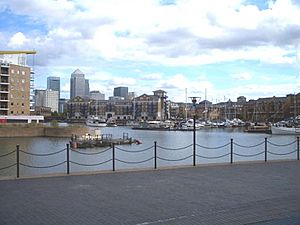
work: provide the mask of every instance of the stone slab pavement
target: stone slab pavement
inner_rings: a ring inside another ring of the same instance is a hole
[[[227,165],[203,166],[162,170],[105,173],[84,175],[5,180],[0,180],[0,225],[41,225],[45,224],[56,225],[60,224],[65,225],[128,225],[203,224],[207,225],[222,224],[290,225],[300,224],[300,161],[283,161],[281,162],[255,163],[247,163]]]

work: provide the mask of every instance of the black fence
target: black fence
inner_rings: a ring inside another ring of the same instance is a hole
[[[192,158],[193,160],[193,166],[200,165],[196,163],[198,157],[209,160],[229,157],[229,163],[234,163],[234,156],[246,158],[255,157],[261,155],[266,163],[269,155],[282,156],[289,155],[297,152],[297,160],[299,160],[299,137],[297,137],[295,141],[285,144],[278,144],[270,142],[267,138],[263,141],[254,145],[242,145],[237,143],[232,139],[227,143],[220,146],[212,147],[204,146],[194,143],[184,147],[176,148],[169,148],[158,145],[156,140],[153,145],[147,148],[139,150],[129,150],[118,147],[114,145],[113,146],[98,152],[85,152],[75,149],[71,149],[75,154],[93,156],[104,154],[106,152],[111,151],[111,158],[107,160],[91,164],[87,164],[70,159],[70,147],[68,143],[65,148],[52,153],[32,153],[23,151],[18,144],[15,150],[5,154],[0,155],[0,159],[11,155],[16,154],[16,160],[13,164],[2,167],[0,167],[0,171],[10,169],[8,168],[16,167],[16,177],[20,178],[20,166],[37,169],[41,169],[57,167],[64,164],[66,165],[66,174],[70,174],[70,165],[72,164],[85,167],[92,167],[110,163],[112,171],[116,171],[116,162],[128,164],[140,164],[153,161],[153,168],[158,169],[158,160],[172,162],[177,162]],[[31,157],[46,157],[62,153],[65,152],[66,156],[66,160],[50,165],[38,166],[25,164],[20,158],[20,154],[27,155]],[[124,152],[128,154],[142,153],[144,152],[153,151],[152,156],[143,160],[137,161],[127,161],[116,157],[116,151]],[[184,157],[176,159],[165,158],[157,154],[161,151],[182,151],[191,148],[193,145],[192,153]],[[222,149],[227,148],[228,149],[227,153],[219,155],[210,156],[200,155],[201,149],[214,150]],[[247,149],[256,148],[261,146],[262,151],[250,154],[243,154],[233,150],[235,146]],[[289,152],[273,152],[267,149],[269,146],[273,146],[283,148],[294,145],[295,143],[297,148]]]

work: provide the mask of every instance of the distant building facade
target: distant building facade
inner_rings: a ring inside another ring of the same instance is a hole
[[[51,89],[47,89],[45,90],[35,90],[35,102],[36,106],[41,107],[47,107],[51,108],[51,111],[54,112],[58,112],[59,99],[58,96],[58,91],[50,90]]]
[[[105,100],[105,94],[104,94],[99,91],[90,91],[89,96],[90,99],[95,100]]]
[[[118,87],[114,88],[114,97],[123,97],[125,99],[129,98],[128,97],[128,87]]]

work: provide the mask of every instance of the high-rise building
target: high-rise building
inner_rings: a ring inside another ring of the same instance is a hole
[[[58,91],[56,91],[49,89],[45,89],[47,90],[35,90],[35,102],[36,106],[50,107],[52,112],[58,112],[59,99],[58,96]]]
[[[128,97],[128,87],[117,87],[115,88],[114,89],[114,96],[117,97],[123,97],[125,99],[129,98]]]
[[[59,98],[60,96],[60,77],[49,76],[51,77],[47,77],[47,89],[52,89],[50,90],[58,91]]]
[[[77,69],[71,74],[70,83],[70,99],[74,99],[73,98],[78,96],[83,98],[87,98],[89,95],[89,81],[85,79],[85,75],[78,69]]]

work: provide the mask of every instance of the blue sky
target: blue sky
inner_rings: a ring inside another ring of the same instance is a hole
[[[145,93],[150,94],[155,90],[162,89],[167,92],[170,100],[177,101],[185,101],[185,89],[187,88],[188,96],[198,96],[204,99],[205,88],[207,92],[207,99],[215,103],[227,99],[235,100],[238,96],[243,95],[249,100],[261,97],[282,96],[300,91],[300,6],[299,0],[209,0],[98,0],[72,1],[62,0],[2,0],[0,4],[0,49],[6,50],[27,49],[35,49],[38,53],[34,58],[36,75],[35,88],[45,88],[47,76],[61,76],[62,96],[68,98],[70,73],[79,68],[90,81],[91,90],[101,90],[107,97],[112,95],[114,86],[127,86],[138,95]],[[29,62],[34,61],[29,56]]]

